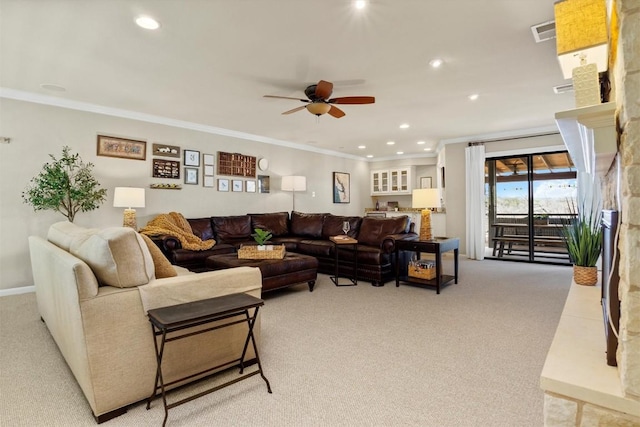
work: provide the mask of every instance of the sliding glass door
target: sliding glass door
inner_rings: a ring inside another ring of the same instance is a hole
[[[569,264],[569,258],[561,234],[561,225],[571,218],[571,206],[575,203],[576,193],[576,172],[572,161],[567,152],[528,154],[508,157],[488,158],[485,163],[485,182],[487,213],[487,257],[508,260]]]

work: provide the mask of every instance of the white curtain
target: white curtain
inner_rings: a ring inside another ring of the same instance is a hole
[[[485,150],[483,145],[476,145],[465,148],[466,165],[466,249],[468,257],[471,259],[483,260],[485,252],[485,231],[483,227],[485,212],[484,184],[485,178],[484,174]]]

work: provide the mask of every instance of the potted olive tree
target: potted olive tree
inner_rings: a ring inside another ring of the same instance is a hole
[[[602,245],[601,216],[600,212],[587,211],[583,209],[578,211],[575,217],[566,223],[562,229],[563,235],[571,261],[574,266],[574,280],[577,284],[584,285],[595,285],[597,282],[597,269],[596,264],[600,255]],[[569,209],[574,213],[576,209]]]
[[[35,211],[44,210],[53,210],[61,213],[72,223],[78,211],[84,212],[97,209],[106,197],[107,190],[102,188],[91,172],[94,165],[90,163],[84,163],[78,154],[71,154],[69,146],[64,146],[62,152],[62,156],[58,159],[50,154],[52,162],[44,164],[42,171],[35,177],[30,180],[30,184],[22,193],[23,201],[33,206]]]

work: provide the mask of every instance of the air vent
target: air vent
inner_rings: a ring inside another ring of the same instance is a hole
[[[553,87],[553,89],[554,93],[559,94],[560,94],[573,91],[574,89],[573,84],[569,83],[570,84],[566,84]]]
[[[531,27],[532,33],[537,44],[541,42],[550,40],[555,38],[556,36],[555,21],[549,21],[547,22],[538,24]]]

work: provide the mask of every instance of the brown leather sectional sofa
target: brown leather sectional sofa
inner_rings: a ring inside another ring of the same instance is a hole
[[[255,228],[267,229],[274,235],[270,242],[274,244],[284,244],[287,251],[313,256],[319,260],[318,272],[333,275],[335,271],[335,245],[329,240],[329,236],[342,235],[342,221],[350,221],[349,236],[358,239],[357,264],[358,280],[369,281],[375,285],[382,285],[395,276],[395,260],[394,253],[396,240],[417,240],[418,236],[413,230],[413,225],[407,216],[392,218],[381,218],[350,216],[338,216],[327,213],[304,213],[293,211],[290,216],[288,212],[249,214],[238,216],[217,216],[204,218],[188,219],[194,234],[204,240],[214,238],[217,243],[212,249],[203,251],[194,251],[182,249],[180,243],[176,238],[168,236],[156,236],[154,240],[172,263],[196,271],[205,271],[205,259],[212,255],[236,252],[241,244],[256,244],[251,235]],[[346,275],[352,275],[355,252],[353,246],[339,247],[339,269]],[[406,268],[409,253],[400,253],[401,267]]]

